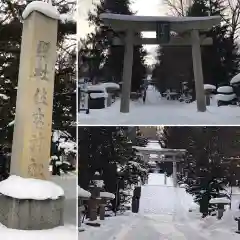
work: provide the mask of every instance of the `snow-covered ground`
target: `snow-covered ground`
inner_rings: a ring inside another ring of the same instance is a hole
[[[65,207],[64,218],[65,226],[59,227],[49,230],[40,230],[34,231],[36,230],[27,231],[21,230],[9,229],[4,226],[0,224],[0,233],[1,239],[8,240],[18,239],[19,240],[62,240],[77,239],[76,218],[76,203],[77,205],[76,198],[77,194],[76,193],[76,183],[77,179],[75,174],[70,173],[70,174],[60,176],[53,176],[51,180],[62,187],[65,193],[66,200],[65,201]]]
[[[167,177],[167,185],[164,184],[164,178],[163,174],[153,173],[149,177],[148,184],[142,187],[142,193],[140,203],[140,209],[138,214],[127,212],[123,215],[110,217],[103,221],[98,221],[102,224],[100,228],[85,226],[84,225],[85,231],[79,233],[79,239],[103,240],[143,240],[147,239],[156,240],[209,240],[213,239],[224,240],[228,239],[235,240],[239,239],[239,235],[234,232],[237,230],[237,225],[233,218],[240,215],[238,208],[238,203],[240,199],[240,195],[236,194],[233,198],[232,211],[228,210],[225,212],[222,220],[217,220],[216,217],[209,217],[202,219],[198,211],[198,207],[193,201],[192,196],[186,193],[184,188],[176,188],[172,187],[172,179]],[[193,211],[189,212],[190,207]]]
[[[149,86],[147,93],[146,103],[144,105],[140,99],[138,102],[131,101],[130,106],[130,113],[120,113],[120,101],[119,99],[109,107],[104,109],[89,110],[91,111],[88,115],[81,111],[78,115],[78,121],[80,125],[107,125],[105,124],[114,125],[122,124],[147,125],[171,125],[182,124],[186,125],[199,124],[219,124],[230,125],[239,124],[240,120],[240,108],[237,106],[225,106],[217,107],[216,99],[212,99],[211,106],[207,106],[207,111],[203,113],[197,111],[196,101],[189,104],[171,100],[172,101],[161,98],[159,91],[158,93],[153,87]]]

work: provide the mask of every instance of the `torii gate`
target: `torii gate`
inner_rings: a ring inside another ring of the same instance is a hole
[[[173,164],[173,182],[175,188],[177,185],[177,162],[181,162],[182,161],[181,159],[183,158],[187,151],[186,149],[175,149],[159,148],[161,147],[157,148],[147,147],[149,146],[143,147],[136,146],[132,147],[134,148],[140,152],[143,156],[146,159],[150,159],[150,154],[153,154],[158,155],[158,158],[154,158],[155,161],[164,162],[172,162]],[[166,158],[162,158],[162,155],[166,156],[164,157]]]
[[[126,15],[104,13],[99,16],[107,27],[108,26],[115,31],[121,33],[118,38],[114,38],[113,45],[125,45],[124,63],[123,72],[123,80],[120,112],[125,113],[129,113],[129,108],[131,88],[131,84],[133,60],[133,49],[134,45],[150,44],[180,46],[192,46],[192,53],[195,84],[197,104],[197,110],[200,112],[206,112],[206,105],[203,81],[203,77],[201,53],[201,45],[212,45],[212,38],[206,38],[198,32],[211,29],[214,25],[220,25],[221,18],[220,16],[200,17],[158,17]],[[157,38],[142,38],[135,34],[144,31],[156,31]],[[172,31],[178,34],[178,36],[171,36],[170,31]]]

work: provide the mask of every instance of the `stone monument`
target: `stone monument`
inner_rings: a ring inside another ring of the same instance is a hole
[[[56,8],[52,6],[51,2],[33,1],[26,8],[23,13],[23,26],[17,96],[16,110],[14,131],[11,162],[10,172],[11,176],[6,180],[0,183],[0,205],[5,207],[0,209],[0,222],[10,228],[29,230],[48,229],[63,225],[64,195],[64,191],[57,185],[49,181],[49,166],[51,139],[54,78],[55,71],[58,22],[60,16]],[[55,191],[57,193],[53,196],[50,194]],[[16,189],[21,189],[21,195]]]
[[[57,38],[57,33],[59,14],[57,10],[50,3],[38,1],[34,1],[28,5],[23,13],[23,19],[24,17],[19,71],[16,110],[14,131],[10,173],[17,176],[41,179],[49,179],[49,165],[51,138],[52,116],[53,100],[54,80],[57,46],[56,48]],[[43,8],[38,8],[40,4]]]

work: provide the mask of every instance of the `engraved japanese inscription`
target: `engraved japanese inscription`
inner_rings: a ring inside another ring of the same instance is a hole
[[[47,106],[47,92],[45,88],[37,88],[35,93],[34,96],[34,100],[35,104],[42,104]]]
[[[49,55],[49,51],[51,46],[51,42],[39,41],[37,47],[36,61],[37,63],[34,72],[33,76],[36,77],[40,78],[40,79],[45,81],[49,81],[49,76],[48,64],[47,60]]]
[[[35,158],[31,157],[30,161],[31,161],[28,167],[28,174],[30,177],[34,177],[38,176],[38,177],[40,176],[41,178],[45,178],[43,172],[43,168],[44,168],[42,163],[38,163]]]

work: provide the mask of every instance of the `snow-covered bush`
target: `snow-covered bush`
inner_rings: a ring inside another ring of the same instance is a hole
[[[75,170],[75,164],[77,149],[76,143],[72,140],[71,141],[71,136],[66,132],[58,131],[54,131],[53,130],[51,155],[50,164],[52,168],[52,174],[55,175],[60,175],[62,171],[63,172],[66,173],[70,171]]]
[[[239,101],[240,95],[240,73],[238,74],[231,79],[230,84],[233,88],[234,90],[234,94],[235,92],[238,98]]]
[[[218,104],[218,106],[227,105],[237,104],[236,103],[237,97],[235,93],[233,92],[233,88],[230,86],[222,86],[217,89],[217,93],[216,97]]]

